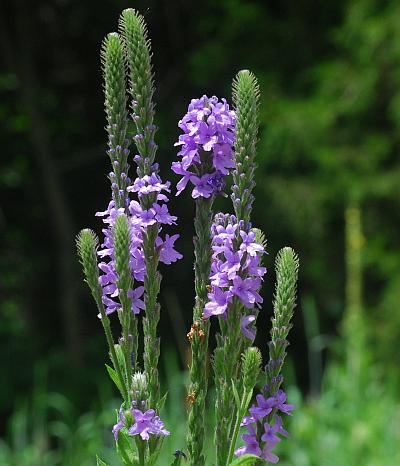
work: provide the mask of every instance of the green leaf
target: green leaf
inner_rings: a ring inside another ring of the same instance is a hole
[[[251,401],[253,393],[253,390],[250,390],[247,395],[247,397],[244,404],[243,408],[245,411],[246,412]]]
[[[237,390],[233,380],[232,381],[232,389],[236,403],[237,409],[239,410],[241,405],[240,398]]]
[[[116,372],[112,367],[106,364],[105,364],[107,371],[110,377],[114,383],[117,387],[121,394],[123,395],[123,390],[120,381]]]
[[[256,460],[257,460],[261,459],[259,457],[251,454],[246,454],[236,458],[231,464],[230,462],[230,466],[249,466],[254,464]]]
[[[114,346],[117,357],[118,362],[120,367],[123,368],[125,367],[125,358],[124,353],[122,348],[119,344],[115,344]]]
[[[110,466],[102,460],[97,454],[96,456],[97,466]]]
[[[168,392],[166,392],[162,397],[159,402],[158,405],[158,413],[159,413],[163,410],[165,403],[165,402],[167,398]]]
[[[117,442],[117,450],[119,455],[123,462],[127,466],[135,466],[139,464],[131,438],[126,431],[126,429],[120,429]]]

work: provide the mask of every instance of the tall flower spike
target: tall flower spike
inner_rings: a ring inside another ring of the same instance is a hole
[[[153,164],[157,147],[154,143],[154,136],[156,129],[153,123],[155,110],[153,101],[154,87],[154,83],[151,59],[151,45],[148,36],[147,27],[143,17],[135,9],[127,9],[122,12],[120,19],[119,28],[123,37],[126,53],[129,75],[130,88],[129,89],[132,99],[132,108],[133,112],[132,116],[136,127],[136,135],[135,140],[140,156],[138,159],[138,177],[149,174],[151,165]]]
[[[128,166],[127,159],[129,152],[126,138],[127,124],[127,101],[125,85],[125,69],[122,43],[120,37],[117,33],[111,33],[107,35],[102,44],[101,51],[101,58],[103,73],[105,101],[105,109],[107,121],[108,145],[108,154],[112,163],[113,171],[110,175],[110,180],[112,184],[113,198],[116,206],[125,208],[126,200],[126,194]]]
[[[256,166],[255,160],[256,152],[256,145],[258,137],[258,113],[260,92],[256,77],[249,70],[243,70],[238,73],[233,82],[233,100],[236,113],[236,124],[235,161],[235,169],[233,172],[232,199],[236,215],[239,220],[244,220],[246,224],[250,221],[250,217],[254,198],[252,191],[255,186],[254,174]]]
[[[281,416],[277,413],[292,416],[291,412],[295,406],[286,403],[286,393],[280,388],[283,378],[280,373],[286,354],[286,350],[288,343],[286,339],[291,326],[291,320],[296,303],[296,294],[299,263],[297,254],[290,247],[284,247],[278,254],[276,260],[276,271],[277,279],[274,303],[274,315],[272,319],[271,340],[269,344],[270,358],[266,368],[267,383],[263,388],[262,392],[256,396],[256,403],[249,410],[249,415],[243,418],[242,425],[246,425],[249,433],[242,437],[246,444],[235,451],[235,456],[241,456],[247,453],[252,453],[269,462],[275,463],[280,460],[272,451],[276,444],[281,441],[280,435],[287,438],[288,434],[284,429]]]
[[[291,321],[296,303],[297,284],[299,265],[299,260],[297,255],[291,247],[285,247],[278,252],[275,263],[276,273],[276,288],[274,300],[274,315],[272,319],[271,338],[269,345],[270,360],[267,366],[267,379],[269,390],[272,395],[276,393],[282,381],[282,377],[280,377],[280,372],[286,356],[286,349],[288,345],[287,336],[292,325]]]
[[[119,27],[124,43],[130,83],[129,91],[132,98],[132,116],[136,131],[134,141],[139,154],[134,157],[137,167],[138,177],[129,190],[138,193],[139,203],[131,206],[140,213],[143,236],[143,249],[146,267],[146,273],[144,277],[145,301],[145,317],[143,321],[144,343],[144,352],[143,357],[145,373],[148,381],[149,403],[155,410],[159,409],[161,400],[158,373],[158,363],[160,351],[160,342],[156,332],[160,316],[160,306],[157,301],[160,289],[161,275],[158,271],[159,261],[169,264],[183,257],[174,250],[174,242],[180,235],[166,236],[164,240],[159,236],[162,224],[170,224],[175,223],[176,217],[170,215],[166,203],[168,199],[161,191],[169,192],[169,182],[164,184],[158,174],[158,164],[154,162],[157,146],[154,141],[154,137],[156,130],[154,123],[154,105],[153,101],[154,85],[151,61],[151,50],[144,18],[132,8],[123,11],[120,18]],[[151,453],[157,450],[157,445],[153,443],[149,445]]]
[[[209,329],[210,323],[201,318],[207,300],[211,255],[211,239],[212,207],[215,195],[221,194],[224,187],[224,177],[233,166],[232,153],[232,145],[235,138],[234,128],[235,116],[224,98],[220,102],[216,96],[209,98],[205,95],[198,99],[192,99],[187,112],[177,125],[184,131],[175,145],[181,146],[179,153],[181,160],[172,164],[172,170],[183,177],[178,184],[178,194],[183,190],[189,181],[194,185],[192,196],[195,200],[196,208],[194,223],[196,235],[194,239],[195,259],[195,289],[196,295],[193,313],[193,324],[188,336],[191,344],[192,358],[190,369],[190,379],[189,394],[193,394],[188,416],[188,435],[187,440],[190,466],[201,466],[205,464],[203,448],[205,429],[204,419],[208,380],[206,369]]]

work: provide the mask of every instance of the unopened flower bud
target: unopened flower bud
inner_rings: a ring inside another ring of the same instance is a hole
[[[251,347],[247,349],[242,357],[243,359],[242,374],[243,372],[243,384],[246,390],[249,391],[253,389],[257,382],[258,377],[260,372],[261,363],[262,361],[261,354],[258,348],[254,347]]]

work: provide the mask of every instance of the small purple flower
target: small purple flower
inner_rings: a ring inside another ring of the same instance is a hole
[[[242,242],[240,246],[240,250],[246,252],[251,256],[254,257],[259,253],[264,253],[264,249],[262,245],[256,242],[254,232],[250,231],[249,233],[244,232],[246,231],[241,231],[240,233],[242,240]]]
[[[213,293],[208,294],[209,300],[204,309],[204,313],[203,314],[204,318],[208,318],[213,315],[223,315],[226,313],[228,305],[231,301],[233,295],[228,291],[223,291],[219,288],[215,286]]]
[[[261,440],[269,444],[270,445],[274,445],[282,440],[276,435],[276,433],[275,426],[272,426],[268,423],[264,423],[264,433],[261,437]]]
[[[153,204],[153,209],[155,213],[155,218],[159,224],[176,224],[177,217],[175,216],[171,216],[169,212],[168,207],[166,204],[158,205],[160,204]]]
[[[143,300],[139,298],[141,298],[144,292],[144,286],[140,286],[135,289],[133,289],[129,290],[128,295],[132,300],[132,310],[135,314],[139,314],[141,309],[145,309],[145,305]]]
[[[164,429],[164,424],[159,417],[155,415],[155,411],[151,408],[143,413],[141,410],[136,409],[132,409],[132,413],[135,421],[133,425],[129,428],[128,433],[133,436],[138,435],[144,440],[148,440],[150,438],[150,434],[157,435],[161,435],[165,436],[170,435],[170,432]]]
[[[254,340],[256,336],[256,332],[255,328],[251,325],[256,320],[256,316],[252,315],[247,315],[249,316],[243,316],[241,320],[241,330],[244,336],[252,341],[254,341]]]
[[[212,174],[206,174],[201,177],[195,176],[191,176],[191,180],[195,187],[192,192],[192,197],[195,199],[199,197],[209,198],[214,192],[214,188],[210,182],[212,178]]]
[[[152,409],[148,410],[143,413],[143,412],[137,409],[133,409],[132,412],[135,422],[129,429],[129,435],[140,435],[143,440],[147,440],[150,438],[150,434],[153,426],[152,422],[156,412]]]
[[[234,167],[234,162],[232,156],[232,148],[230,144],[221,144],[217,147],[214,147],[213,154],[213,165],[215,169],[219,171],[223,175],[229,174],[229,169]]]
[[[212,189],[214,194],[218,194],[222,192],[224,189],[226,184],[225,182],[224,175],[219,171],[214,172],[216,173],[211,174],[207,182],[208,184]]]
[[[243,279],[236,275],[233,279],[233,284],[230,289],[233,294],[239,297],[240,300],[244,306],[250,309],[253,308],[254,304],[262,303],[263,300],[257,291],[260,286],[260,280],[257,278],[247,278]]]
[[[286,404],[286,394],[283,390],[279,389],[274,397],[274,399],[275,407],[280,411],[290,416],[292,415],[291,411],[296,408],[295,407],[295,406],[291,404]]]
[[[256,396],[257,406],[253,405],[249,410],[250,414],[255,418],[259,420],[263,419],[264,418],[272,412],[272,410],[275,406],[275,399],[272,397],[266,399],[261,393]]]
[[[122,407],[121,407],[119,411],[118,418],[118,422],[113,427],[112,432],[114,436],[115,441],[117,441],[118,437],[118,434],[121,429],[125,427],[125,420],[124,413]]]
[[[276,432],[284,436],[284,437],[288,437],[289,435],[287,431],[283,428],[282,418],[279,415],[275,414],[274,419],[275,417],[275,422],[274,426],[275,432]]]
[[[144,196],[142,195],[147,195],[153,192],[157,192],[158,193],[164,190],[165,191],[170,192],[170,182],[163,183],[160,177],[155,173],[150,174],[152,175],[146,175],[141,178],[137,178],[132,186],[129,186],[127,189],[128,192],[137,192],[139,197]]]
[[[261,458],[266,460],[267,461],[272,463],[275,464],[279,461],[279,457],[273,453],[272,454],[271,449],[276,445],[274,444],[269,444],[267,443],[263,449],[262,453]]]
[[[245,445],[239,448],[235,452],[235,456],[241,456],[245,454],[252,454],[261,457],[262,451],[259,445],[256,432],[252,425],[247,425],[248,434],[244,434],[240,437],[245,441]]]
[[[170,236],[166,234],[164,242],[159,236],[156,241],[156,246],[160,248],[160,261],[168,265],[183,257],[181,254],[174,249],[174,244],[177,239],[181,236],[177,234]]]

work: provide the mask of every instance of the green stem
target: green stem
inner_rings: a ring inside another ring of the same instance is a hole
[[[141,466],[145,466],[145,445],[144,441],[139,438],[138,438],[136,442],[137,447],[138,449],[139,461],[139,465]]]
[[[240,406],[237,412],[236,420],[234,426],[231,438],[226,465],[229,466],[233,458],[236,444],[240,428],[241,421],[247,410],[248,405],[252,395],[253,390],[250,392],[244,392],[242,398]]]
[[[194,466],[201,466],[205,464],[203,449],[205,430],[204,420],[205,414],[205,403],[208,387],[208,380],[206,372],[208,343],[210,323],[201,319],[204,307],[208,300],[208,292],[207,287],[209,280],[211,257],[211,231],[213,198],[206,199],[200,198],[196,200],[195,230],[196,234],[194,239],[195,255],[195,284],[196,298],[193,313],[193,324],[190,335],[192,358],[190,370],[190,380],[189,393],[192,397],[188,415],[188,432],[187,441],[189,457],[189,465]]]
[[[237,384],[238,380],[240,365],[240,353],[242,346],[242,340],[240,328],[241,304],[235,299],[228,313],[226,321],[219,319],[221,332],[218,347],[223,355],[223,366],[217,370],[215,382],[217,387],[216,406],[216,429],[215,433],[217,452],[217,465],[222,466],[226,464],[231,434],[233,430],[232,413],[234,410],[234,398],[232,390],[232,380]]]
[[[131,326],[130,322],[132,309],[130,300],[124,290],[121,290],[120,297],[122,308],[123,317],[122,318],[123,322],[122,329],[123,337],[124,341],[122,346],[124,351],[126,374],[126,384],[128,391],[128,403],[130,403],[130,396],[129,391],[131,387],[132,381],[132,372],[131,349],[131,344],[129,332]]]
[[[157,299],[160,288],[161,276],[157,270],[158,262],[158,253],[155,246],[155,242],[158,231],[158,224],[147,228],[144,240],[144,251],[146,263],[146,275],[144,283],[145,291],[145,310],[146,316],[143,320],[144,342],[144,368],[148,382],[149,400],[149,406],[157,410],[160,397],[160,389],[158,375],[158,364],[160,349],[159,339],[157,336],[157,328],[160,316],[160,308]]]
[[[119,365],[117,356],[115,351],[114,342],[111,330],[109,318],[106,314],[103,303],[102,304],[101,299],[96,299],[96,303],[100,313],[102,325],[105,333],[107,342],[109,347],[110,355],[111,360],[120,382],[123,397],[125,402],[129,403],[129,397],[128,392],[124,378]]]

